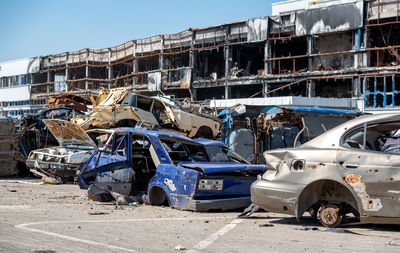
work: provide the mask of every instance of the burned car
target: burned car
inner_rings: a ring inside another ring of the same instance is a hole
[[[45,119],[43,122],[59,143],[59,146],[33,150],[26,161],[27,167],[34,173],[43,177],[44,181],[55,183],[59,183],[67,181],[73,181],[77,170],[91,155],[94,151],[100,147],[104,148],[108,146],[108,141],[113,133],[113,129],[90,130],[91,132],[86,133],[77,125],[67,121],[61,120],[55,120]]]
[[[133,128],[119,128],[114,133],[112,151],[102,150],[95,151],[82,168],[78,177],[80,188],[89,190],[89,194],[92,199],[105,200],[110,191],[127,196],[137,196],[144,202],[154,205],[167,205],[179,209],[200,211],[237,209],[247,206],[250,202],[250,185],[256,180],[256,176],[264,171],[266,167],[262,165],[252,165],[225,146],[222,142],[204,139],[190,139],[179,134],[162,131],[155,131]]]
[[[138,121],[144,121],[156,125],[165,130],[180,133],[190,137],[202,137],[212,139],[218,135],[219,127],[219,123],[211,119],[192,114],[185,111],[177,104],[172,100],[165,97],[149,97],[133,93],[131,89],[123,88],[105,89],[99,96],[95,106],[91,113],[85,116],[78,117],[72,120],[84,129],[84,130],[94,128],[127,127],[134,127]]]
[[[353,214],[361,223],[400,223],[400,139],[398,133],[400,126],[400,114],[380,114],[382,115],[363,116],[352,120],[332,129],[299,147],[264,152],[268,170],[251,185],[251,198],[253,203],[268,211],[295,215],[299,220],[307,210],[312,216],[317,216],[322,224],[327,227],[334,227],[339,225],[346,214]]]

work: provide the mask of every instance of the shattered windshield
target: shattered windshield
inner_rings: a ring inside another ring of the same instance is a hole
[[[226,147],[213,145],[207,146],[196,144],[188,143],[176,140],[168,139],[162,139],[160,140],[167,152],[170,158],[174,163],[183,162],[226,162],[245,163],[249,163]]]
[[[248,163],[248,162],[235,153],[228,149],[228,148],[220,146],[204,146],[205,149],[208,156],[210,160],[210,162],[229,162],[244,163]]]

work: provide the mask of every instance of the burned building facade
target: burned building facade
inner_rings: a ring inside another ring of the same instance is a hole
[[[399,0],[372,0],[368,1],[348,0],[322,1],[295,1],[291,0],[272,4],[272,16],[256,18],[202,28],[189,29],[179,33],[154,36],[149,38],[133,40],[114,47],[102,49],[84,49],[77,51],[39,57],[40,69],[33,74],[30,92],[32,101],[39,100],[63,92],[80,94],[95,93],[101,87],[113,88],[130,86],[140,93],[154,94],[160,91],[167,95],[173,95],[178,99],[189,97],[196,101],[240,99],[250,98],[303,97],[348,101],[344,107],[376,112],[400,109],[400,74],[399,70],[400,57],[398,53],[400,32],[399,11]],[[5,87],[7,77],[1,76],[2,87]],[[310,99],[308,106],[314,105]]]

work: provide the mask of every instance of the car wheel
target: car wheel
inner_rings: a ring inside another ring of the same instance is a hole
[[[341,223],[342,219],[342,215],[340,212],[340,207],[337,205],[333,204],[330,204],[323,206],[320,208],[318,217],[322,225],[329,228],[333,228],[338,226]]]

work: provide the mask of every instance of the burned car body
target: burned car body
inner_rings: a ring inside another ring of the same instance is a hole
[[[214,210],[224,210],[241,208],[247,206],[250,202],[250,184],[256,180],[256,175],[265,171],[265,165],[252,165],[226,147],[222,142],[203,139],[197,139],[193,140],[178,134],[162,131],[154,131],[132,128],[118,128],[115,133],[113,140],[113,147],[111,152],[102,150],[95,152],[82,168],[78,177],[80,187],[84,189],[89,188],[89,194],[92,186],[129,196],[140,196],[144,202],[154,205],[168,204],[172,207],[180,209],[201,211]],[[105,194],[101,192],[97,195]]]
[[[144,121],[155,125],[159,125],[162,129],[183,134],[189,137],[195,137],[215,138],[219,130],[219,123],[211,119],[188,113],[171,100],[163,97],[149,97],[133,93],[131,89],[123,88],[115,88],[117,89],[103,90],[99,96],[95,106],[91,113],[85,116],[73,119],[74,122],[81,126],[84,130],[92,128],[127,127],[134,127],[138,121]]]
[[[54,179],[52,182],[59,183],[65,181],[72,181],[76,175],[76,172],[79,168],[90,156],[98,147],[94,141],[95,139],[102,146],[108,147],[107,141],[113,133],[115,131],[110,129],[91,131],[90,136],[86,133],[77,125],[67,121],[61,120],[55,120],[45,119],[43,122],[59,143],[59,146],[34,150],[30,153],[26,162],[27,166],[32,172],[40,175],[46,178],[47,177]]]
[[[363,223],[400,223],[400,140],[397,131],[400,127],[400,114],[381,114],[381,115],[363,116],[347,122],[296,148],[282,149],[264,152],[267,163],[267,171],[251,186],[251,197],[253,203],[268,211],[295,215],[299,219],[307,211],[319,218],[322,224],[328,227],[334,227],[339,225],[343,216],[350,212]]]

